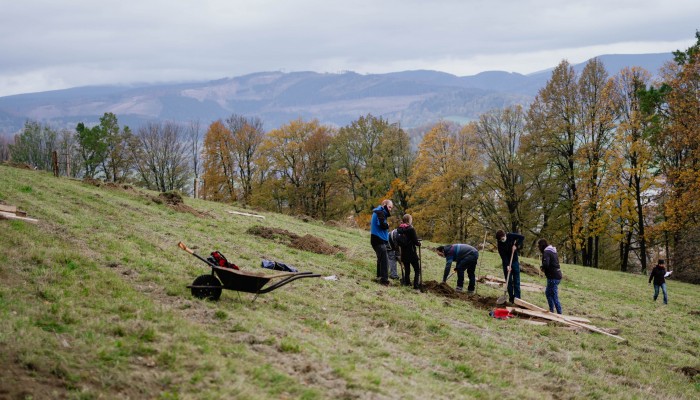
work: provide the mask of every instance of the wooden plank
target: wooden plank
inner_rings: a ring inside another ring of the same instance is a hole
[[[0,204],[0,211],[5,212],[12,213],[16,213],[17,211],[17,210],[16,206],[10,205],[6,205]]]
[[[515,313],[538,317],[562,323],[566,325],[580,327],[595,332],[605,335],[613,337],[618,340],[622,342],[627,342],[627,340],[621,337],[607,332],[599,328],[592,325],[585,324],[573,321],[567,320],[557,314],[549,313],[550,312],[545,313],[537,311],[527,309],[523,309],[513,308]]]
[[[505,283],[505,279],[503,278],[499,278],[491,275],[487,275],[479,278],[479,281],[483,281],[484,280],[494,282]]]
[[[239,215],[248,216],[258,218],[265,219],[265,216],[247,213],[235,211],[230,211],[229,209],[228,213]]]
[[[538,306],[518,298],[515,298],[515,304],[520,306],[524,308],[545,313],[551,313],[547,310]],[[585,318],[581,317],[560,314],[556,314],[558,317],[575,322],[590,323],[591,321]]]
[[[21,220],[34,223],[37,223],[38,221],[39,220],[27,217],[25,217],[17,216],[16,214],[2,211],[0,211],[0,219],[4,218],[8,219],[17,220]]]
[[[542,312],[548,312],[545,309],[528,302],[523,300],[519,298],[515,298],[514,301],[515,304],[520,306],[521,307],[532,310]]]

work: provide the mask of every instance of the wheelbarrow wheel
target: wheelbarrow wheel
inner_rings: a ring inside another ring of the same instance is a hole
[[[222,291],[222,286],[219,280],[214,276],[210,274],[202,275],[195,279],[192,285],[191,292],[194,297],[201,299],[206,299],[214,301],[218,300],[220,298]]]

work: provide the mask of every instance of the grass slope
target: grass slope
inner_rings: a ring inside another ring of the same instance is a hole
[[[600,334],[570,330],[558,325],[535,326],[522,319],[498,320],[488,317],[488,310],[465,301],[395,286],[385,288],[373,282],[375,263],[367,232],[267,213],[265,220],[227,213],[231,206],[186,198],[186,204],[207,215],[180,212],[151,200],[157,193],[132,189],[100,187],[39,172],[0,166],[0,201],[17,206],[39,220],[39,224],[0,219],[0,398],[262,399],[507,398],[529,399],[590,398],[697,398],[700,394],[700,380],[682,372],[700,369],[700,296],[698,287],[673,281],[669,283],[670,305],[652,302],[646,277],[565,265],[560,295],[565,313],[587,317],[600,328],[618,328],[628,344]],[[302,279],[252,300],[253,295],[225,290],[219,302],[194,300],[186,287],[196,276],[208,272],[204,264],[176,247],[181,240],[203,255],[217,249],[246,270],[259,269],[261,258],[283,261],[305,271],[338,276],[340,280]],[[337,255],[318,255],[245,233],[248,228],[259,224],[304,235],[309,234],[347,250]],[[423,252],[425,281],[441,279],[443,260],[426,248],[436,246],[427,242]],[[478,273],[500,275],[496,254],[486,253]],[[544,307],[546,303],[543,293],[523,292],[524,299]],[[496,297],[503,292],[480,284],[478,295]],[[523,275],[523,281],[543,284],[543,278]],[[523,259],[537,266],[537,259]]]

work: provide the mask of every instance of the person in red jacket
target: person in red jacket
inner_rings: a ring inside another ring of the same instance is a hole
[[[663,259],[659,259],[657,264],[652,270],[649,276],[649,283],[650,285],[653,279],[654,293],[653,300],[656,301],[659,294],[659,289],[661,289],[663,293],[663,303],[668,305],[667,289],[665,281],[666,276],[671,274],[666,272],[665,263]]]
[[[421,243],[417,236],[415,229],[412,225],[412,216],[409,214],[404,214],[401,225],[396,229],[399,236],[400,255],[405,273],[404,281],[401,284],[408,286],[411,284],[411,267],[413,267],[414,274],[413,289],[420,289],[421,275],[420,263],[416,248],[421,246]]]

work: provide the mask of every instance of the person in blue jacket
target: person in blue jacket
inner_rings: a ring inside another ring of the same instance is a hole
[[[457,281],[457,285],[455,290],[459,292],[463,291],[464,275],[466,269],[469,280],[467,291],[471,295],[475,290],[475,271],[479,255],[478,251],[475,247],[465,244],[453,244],[451,245],[439,246],[436,250],[439,255],[446,258],[446,263],[442,282],[446,284],[451,268],[452,261],[456,262]]]
[[[508,282],[508,288],[509,302],[513,303],[515,298],[521,298],[520,283],[520,272],[518,256],[518,249],[522,247],[524,239],[523,235],[516,233],[507,233],[502,230],[497,230],[496,235],[498,252],[501,257],[504,277]],[[507,277],[510,271],[510,278]],[[512,264],[510,261],[512,255]]]
[[[389,286],[388,273],[388,255],[387,246],[389,238],[389,226],[387,220],[393,207],[393,201],[388,199],[384,199],[381,204],[373,210],[370,226],[371,238],[371,244],[376,254],[377,260],[377,277],[382,285]]]

